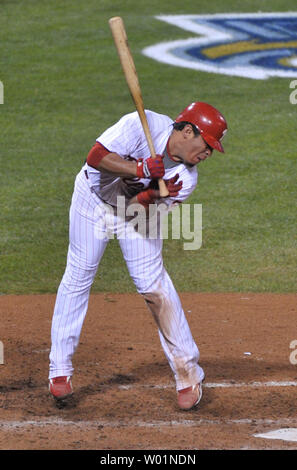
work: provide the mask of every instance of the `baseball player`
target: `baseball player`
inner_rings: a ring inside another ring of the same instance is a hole
[[[117,204],[120,196],[127,206],[135,203],[149,215],[150,207],[163,203],[170,209],[174,204],[184,202],[197,186],[197,165],[212,155],[213,150],[224,152],[221,141],[227,130],[227,124],[223,115],[211,105],[201,102],[193,102],[182,111],[174,121],[168,116],[145,110],[156,153],[156,158],[151,157],[145,136],[137,112],[127,114],[98,137],[75,181],[70,211],[69,244],[66,269],[58,289],[52,322],[49,376],[49,390],[56,400],[63,400],[73,393],[71,378],[73,374],[72,357],[78,345],[82,327],[87,310],[90,290],[99,264],[112,232],[117,238],[130,274],[138,293],[142,295],[157,324],[161,344],[174,376],[176,385],[178,406],[184,410],[189,410],[198,404],[202,395],[202,382],[204,378],[204,371],[198,363],[199,351],[190,331],[178,294],[163,264],[162,255],[162,239],[160,235],[152,237],[137,232],[137,227],[124,231],[129,225],[129,217],[120,216]],[[159,178],[164,178],[169,194],[166,198],[160,198],[157,182]]]

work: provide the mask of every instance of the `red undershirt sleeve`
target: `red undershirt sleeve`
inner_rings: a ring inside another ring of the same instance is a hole
[[[105,157],[110,151],[104,147],[101,143],[98,142],[97,141],[91,149],[87,157],[86,161],[88,165],[97,169],[103,157]]]

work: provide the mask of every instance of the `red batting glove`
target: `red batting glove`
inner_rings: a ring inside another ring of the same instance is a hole
[[[179,192],[182,188],[183,184],[183,181],[182,180],[177,183],[178,177],[179,179],[179,174],[176,174],[176,175],[168,180],[164,180],[165,183],[167,187],[169,193],[169,197],[174,197],[178,196]]]
[[[148,208],[150,204],[153,204],[160,196],[159,190],[153,189],[157,183],[151,182],[149,188],[137,194],[137,201],[145,207]],[[178,174],[168,180],[164,180],[167,187],[169,193],[168,197],[174,197],[178,196],[179,192],[182,188],[183,184],[182,180],[177,183],[178,177],[179,179],[179,174]]]
[[[153,204],[159,197],[159,191],[154,189],[149,188],[149,189],[143,191],[137,194],[137,199],[138,203],[142,204],[144,207],[148,208],[150,204]]]
[[[149,157],[148,159],[144,160],[141,158],[137,160],[137,177],[140,178],[144,178],[159,179],[163,177],[165,173],[165,170],[163,162],[163,157],[160,155],[156,155],[156,158]]]

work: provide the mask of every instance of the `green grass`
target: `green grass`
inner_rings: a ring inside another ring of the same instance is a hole
[[[96,137],[123,114],[135,110],[124,81],[108,25],[109,17],[119,15],[124,18],[140,81],[146,107],[174,117],[192,100],[208,101],[222,110],[228,120],[229,133],[225,141],[226,155],[216,155],[199,167],[199,185],[189,202],[203,204],[203,245],[199,251],[183,251],[183,241],[164,241],[164,261],[177,288],[184,291],[217,291],[296,292],[296,128],[297,106],[289,103],[290,79],[249,80],[199,72],[158,63],[141,55],[142,48],[156,42],[189,37],[187,32],[153,18],[159,14],[272,11],[289,11],[295,9],[295,1],[217,1],[183,2],[165,0],[161,2],[91,0],[86,2],[49,0],[0,1],[0,79],[4,84],[4,105],[0,106],[1,145],[0,150],[0,202],[1,206],[0,255],[0,290],[1,294],[18,293],[56,292],[65,267],[68,239],[68,214],[74,179]],[[110,241],[93,286],[93,291],[135,291],[116,241]]]

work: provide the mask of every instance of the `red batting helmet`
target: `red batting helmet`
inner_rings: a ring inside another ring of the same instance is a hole
[[[183,110],[175,120],[175,122],[179,122],[186,121],[191,123],[199,130],[201,135],[209,146],[223,153],[224,151],[221,141],[227,131],[227,123],[223,115],[214,107],[204,102],[193,102],[188,107]]]

